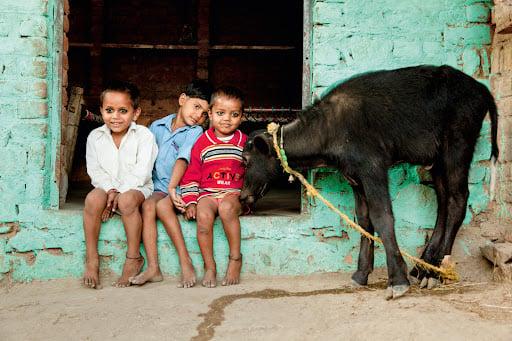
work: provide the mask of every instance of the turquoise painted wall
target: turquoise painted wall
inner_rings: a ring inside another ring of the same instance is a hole
[[[62,81],[58,67],[61,44],[62,6],[60,0],[3,0],[0,9],[0,181],[0,278],[9,277],[17,281],[81,276],[83,270],[84,252],[81,211],[77,209],[57,209],[58,196],[55,174],[57,147],[60,142],[60,87]],[[311,86],[314,96],[319,96],[332,84],[359,72],[419,64],[450,64],[488,83],[490,31],[488,23],[491,1],[356,0],[332,1],[312,1],[311,52]],[[286,217],[250,216],[242,218],[242,251],[244,255],[244,272],[271,275],[353,270],[357,261],[359,235],[339,223],[340,219],[318,203],[305,198],[303,214]],[[423,244],[426,231],[434,225],[436,204],[433,190],[420,184],[424,171],[404,164],[390,171],[391,185],[399,243],[412,254]],[[488,202],[485,185],[488,181],[487,160],[490,154],[488,139],[489,128],[487,123],[483,128],[471,171],[471,195],[466,221],[483,210]],[[125,239],[120,219],[114,219],[104,225],[100,236],[100,250],[103,268],[119,272],[124,261]],[[353,217],[353,201],[350,187],[332,169],[313,170],[308,176],[325,196],[333,200],[339,207]],[[166,273],[175,274],[179,271],[175,251],[163,229],[159,225],[159,248],[162,267]],[[215,252],[221,274],[225,269],[228,251],[221,225],[217,222],[215,229]],[[184,221],[183,228],[186,241],[197,269],[201,269],[201,259],[195,236],[195,225]],[[383,253],[381,247],[377,251],[377,263],[383,265]]]

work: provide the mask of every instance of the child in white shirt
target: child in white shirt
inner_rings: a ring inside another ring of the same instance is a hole
[[[99,257],[97,248],[101,223],[109,219],[114,212],[120,212],[127,238],[127,249],[126,258],[121,277],[113,285],[117,287],[130,286],[129,278],[138,274],[143,266],[144,260],[139,251],[140,245],[142,222],[139,206],[153,193],[152,171],[158,150],[153,134],[145,127],[135,123],[141,112],[139,105],[139,91],[133,84],[118,81],[111,84],[102,92],[100,99],[101,105],[100,110],[105,124],[90,133],[87,140],[86,155],[87,171],[95,188],[86,196],[83,222],[86,246],[86,262],[84,276],[84,286],[91,288],[99,288]]]

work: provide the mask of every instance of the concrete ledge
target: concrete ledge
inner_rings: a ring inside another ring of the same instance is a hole
[[[304,214],[288,216],[273,217],[261,216],[250,216],[242,217],[242,252],[244,256],[244,272],[268,275],[303,274],[315,272],[326,272],[352,269],[355,263],[359,238],[355,233],[338,226],[337,219],[324,219],[320,225],[312,215]],[[85,250],[82,226],[82,212],[78,210],[61,210],[57,211],[46,211],[47,215],[37,225],[20,223],[10,225],[9,233],[0,234],[0,265],[0,273],[10,273],[14,281],[27,281],[35,279],[46,279],[66,277],[78,277],[82,275]],[[99,250],[102,257],[102,269],[120,273],[126,252],[126,238],[120,217],[115,217],[101,227]],[[179,265],[177,255],[171,241],[160,222],[158,222],[158,243],[161,268],[166,274],[179,274]],[[214,249],[219,273],[224,273],[229,254],[228,245],[220,222],[217,218],[214,228]],[[196,238],[195,223],[181,220],[182,228],[187,246],[197,270],[201,273],[202,261]]]
[[[243,272],[264,275],[294,275],[321,272],[354,271],[357,265],[360,237],[358,233],[342,224],[339,217],[314,199],[303,198],[303,206],[308,212],[283,216],[250,215],[241,217],[242,233]],[[69,277],[81,277],[83,270],[85,250],[82,222],[82,211],[80,205],[58,210],[47,210],[27,205],[20,208],[17,222],[0,224],[0,277],[10,276],[15,281]],[[434,226],[436,215],[435,193],[431,187],[420,184],[424,180],[419,168],[409,165],[401,165],[390,170],[390,192],[392,197],[397,239],[401,248],[414,255],[419,253],[429,229]],[[102,226],[98,248],[102,258],[101,269],[120,273],[125,259],[126,241],[124,230],[120,217],[116,216]],[[350,186],[334,171],[326,169],[310,172],[310,181],[321,191],[324,196],[350,217],[354,219],[353,198]],[[473,215],[484,210],[489,200],[482,186],[487,174],[486,166],[479,164],[477,152],[471,173],[469,206],[465,223],[469,223]],[[160,221],[158,227],[158,242],[160,265],[165,274],[180,274],[179,263],[174,247]],[[229,251],[227,242],[220,220],[216,219],[214,230],[214,251],[219,273],[223,274],[227,265]],[[180,220],[186,244],[198,273],[202,273],[202,260],[197,242],[195,222]],[[385,266],[383,247],[377,246],[375,267]]]

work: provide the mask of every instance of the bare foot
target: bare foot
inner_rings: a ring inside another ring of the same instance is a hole
[[[196,278],[195,271],[190,259],[186,262],[186,263],[181,265],[182,273],[181,280],[179,284],[178,285],[179,288],[188,288],[193,287],[196,283]],[[203,282],[204,284],[204,279]]]
[[[240,280],[240,275],[242,264],[242,256],[241,254],[237,257],[232,257],[230,254],[229,259],[229,261],[227,271],[226,269],[226,274],[222,282],[223,286],[239,284]]]
[[[134,285],[142,285],[149,282],[158,282],[163,281],[163,277],[159,267],[151,267],[147,266],[149,267],[143,272],[135,276],[129,277],[129,282]]]
[[[208,269],[204,271],[206,272],[205,273],[202,281],[202,285],[205,287],[211,288],[216,287],[217,284],[216,279],[216,270],[214,269]]]
[[[83,278],[83,282],[84,286],[88,288],[99,289],[102,287],[99,280],[99,258],[87,258],[86,261],[84,274]]]
[[[141,256],[136,258],[132,258],[126,257],[121,277],[115,282],[112,285],[119,288],[122,287],[126,287],[131,285],[129,278],[138,275],[142,268],[144,264],[144,258]]]

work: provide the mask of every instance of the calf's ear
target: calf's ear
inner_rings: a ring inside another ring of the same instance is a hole
[[[267,156],[271,154],[272,146],[272,142],[271,138],[268,134],[264,133],[254,137],[253,144],[254,144],[254,148],[264,155],[268,155]]]
[[[253,140],[249,139],[246,143],[244,147],[244,151],[252,151],[254,146]]]

